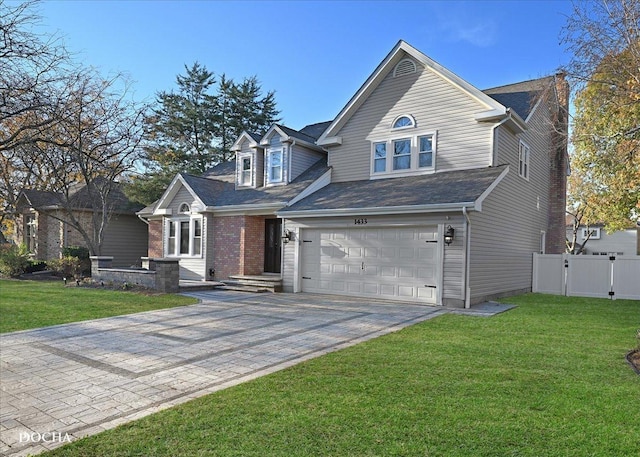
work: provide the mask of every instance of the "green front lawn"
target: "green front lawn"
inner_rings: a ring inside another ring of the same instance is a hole
[[[16,331],[84,320],[107,317],[197,303],[196,299],[178,295],[143,295],[139,293],[77,287],[65,287],[63,282],[0,280],[0,333]]]
[[[44,456],[448,456],[637,456],[640,440],[640,378],[627,364],[623,356],[637,345],[635,335],[640,323],[640,302],[560,297],[530,294],[504,300],[518,305],[518,309],[490,318],[447,315],[190,402],[60,448]]]

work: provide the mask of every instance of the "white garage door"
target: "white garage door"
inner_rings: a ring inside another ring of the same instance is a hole
[[[384,299],[393,299],[413,301],[433,304],[437,301],[438,267],[437,227],[417,227],[415,228],[358,228],[338,230],[332,229],[307,229],[302,232],[301,262],[302,290],[308,292],[374,297]]]

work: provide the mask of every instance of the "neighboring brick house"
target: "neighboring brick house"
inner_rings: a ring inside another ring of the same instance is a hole
[[[70,224],[68,214],[65,210],[59,193],[26,189],[21,191],[17,200],[16,241],[25,244],[34,259],[47,260],[60,258],[65,247],[76,246],[87,247],[82,235]],[[139,208],[129,202],[119,189],[113,192],[112,198],[118,209],[113,211],[105,230],[105,235],[101,254],[114,257],[113,265],[122,267],[142,264],[140,258],[147,255],[148,235],[147,225],[134,212]],[[92,216],[90,207],[83,198],[78,198],[73,205],[73,215],[86,230],[92,230]],[[83,186],[78,186],[76,193],[81,195]]]
[[[566,148],[568,89],[562,74],[481,91],[401,40],[391,51],[333,121],[307,126],[297,131],[282,125],[273,125],[262,137],[245,131],[235,143],[236,162],[221,164],[200,177],[178,174],[159,201],[138,213],[149,221],[150,257],[179,257],[182,279],[225,279],[232,274],[280,274],[286,291],[364,296],[458,306],[474,303],[488,298],[530,290],[533,252],[561,253],[564,249],[564,217],[568,157]]]

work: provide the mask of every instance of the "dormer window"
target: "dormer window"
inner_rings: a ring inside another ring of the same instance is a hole
[[[283,153],[282,149],[275,149],[273,150],[269,150],[267,156],[267,178],[268,184],[281,183],[283,180]]]
[[[400,129],[414,127],[415,125],[415,121],[412,116],[406,115],[402,115],[395,119],[393,123],[392,124],[392,129]]]
[[[252,160],[251,156],[241,157],[240,181],[240,186],[252,186]]]

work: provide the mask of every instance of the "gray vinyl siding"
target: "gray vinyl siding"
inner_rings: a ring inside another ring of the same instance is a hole
[[[386,228],[414,226],[425,226],[452,225],[455,230],[454,242],[449,246],[443,246],[443,257],[442,299],[445,304],[460,304],[464,297],[464,252],[466,245],[464,234],[463,217],[461,213],[452,213],[448,214],[423,214],[376,216],[357,216],[367,218],[367,228]],[[283,254],[283,289],[287,292],[293,292],[296,279],[294,275],[296,245],[300,246],[302,242],[299,236],[301,230],[305,228],[355,228],[353,217],[334,217],[332,218],[315,218],[288,220],[284,220],[284,228],[296,232],[295,240],[284,245]]]
[[[637,241],[638,235],[636,229],[630,229],[609,233],[602,227],[600,227],[600,239],[596,239],[592,238],[588,240],[585,246],[585,254],[590,255],[604,253],[621,253],[621,255],[630,256],[637,255]],[[584,239],[581,236],[581,229],[578,238],[578,242],[582,243]],[[571,231],[567,231],[567,236],[572,236]]]
[[[463,304],[464,297],[465,265],[465,257],[464,252],[466,248],[466,241],[463,221],[458,219],[462,219],[462,216],[458,216],[455,222],[449,220],[444,224],[444,228],[450,225],[455,229],[453,242],[448,246],[444,245],[443,280],[443,291],[442,289],[443,304]]]
[[[182,203],[187,203],[190,207],[194,200],[194,196],[183,186],[180,186],[180,188],[176,194],[173,199],[166,207],[172,210],[172,215],[174,216],[179,214],[179,208]]]
[[[333,182],[370,179],[371,143],[386,138],[437,131],[437,154],[435,166],[440,171],[490,166],[491,155],[492,125],[488,123],[479,123],[474,120],[474,115],[488,108],[419,64],[417,73],[394,78],[392,70],[336,135],[342,137],[342,145],[331,148],[329,157],[333,172]],[[394,119],[402,114],[411,114],[415,119],[417,128],[391,132],[391,125]]]
[[[265,179],[264,178],[264,151],[261,149],[256,149],[254,155],[254,162],[253,164],[255,176],[255,187],[260,187],[264,186]]]
[[[293,181],[297,177],[309,168],[324,156],[324,154],[319,152],[308,149],[299,145],[293,145],[289,148],[291,149],[291,169],[289,182]]]
[[[549,165],[551,145],[550,136],[541,133],[545,127],[549,130],[543,107],[539,107],[530,120],[528,131],[516,136],[505,127],[500,127],[496,134],[498,163],[510,165],[510,171],[485,200],[480,213],[471,213],[471,276],[470,280],[472,303],[497,295],[530,290],[532,273],[532,253],[540,251],[540,243],[541,231],[547,231],[548,209]],[[519,139],[530,145],[530,175],[528,181],[518,176]]]
[[[107,227],[105,231],[105,236],[102,248],[102,252],[114,257],[113,262],[113,267],[120,267],[141,266],[141,257],[147,256],[148,248],[148,226],[135,215],[113,215],[110,219]]]

